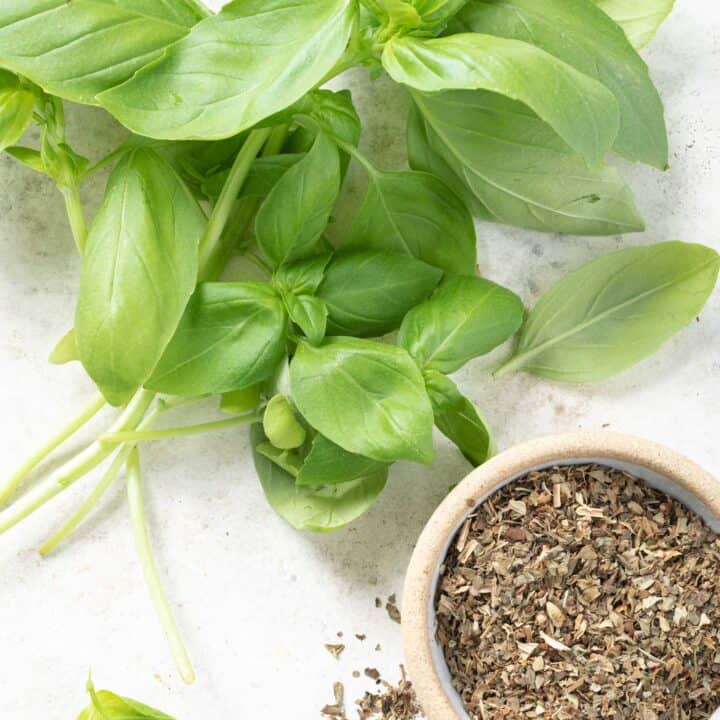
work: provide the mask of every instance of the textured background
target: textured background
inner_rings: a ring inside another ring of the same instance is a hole
[[[404,569],[419,531],[448,487],[469,469],[440,437],[437,462],[432,468],[398,465],[378,506],[350,528],[325,538],[298,534],[276,517],[266,504],[254,474],[245,431],[231,430],[215,436],[152,444],[143,453],[151,530],[159,564],[198,671],[198,684],[184,689],[175,675],[136,562],[121,485],[116,486],[100,513],[54,558],[42,562],[34,550],[88,490],[86,481],[0,541],[0,717],[15,720],[70,720],[84,704],[83,683],[90,664],[99,684],[152,703],[183,720],[234,718],[319,719],[319,709],[332,699],[332,681],[347,681],[350,701],[359,696],[368,682],[351,680],[351,670],[374,666],[394,678],[401,658],[399,628],[374,606],[374,597],[400,591]],[[477,229],[481,270],[531,302],[564,273],[600,253],[627,245],[671,239],[702,242],[720,249],[720,11],[715,0],[683,0],[645,55],[667,106],[672,168],[664,174],[642,167],[625,166],[648,226],[646,234],[619,238],[567,238],[481,224]],[[60,198],[49,182],[3,156],[0,160],[0,387],[2,471],[5,475],[93,392],[78,366],[51,367],[44,358],[72,321],[78,266]],[[592,386],[568,387],[518,374],[495,382],[487,375],[504,351],[464,368],[457,381],[492,423],[500,449],[542,433],[608,427],[663,441],[719,474],[720,351],[720,294],[715,295],[701,318],[647,362],[613,380]],[[364,71],[355,71],[338,83],[351,88],[364,122],[363,149],[383,167],[400,167],[404,162],[403,124],[406,102],[401,92],[383,80],[371,84]],[[124,133],[99,110],[73,107],[68,114],[72,145],[91,158],[101,157]],[[322,647],[343,629],[349,647],[338,663]],[[352,170],[345,202],[355,205],[364,189],[362,174]],[[105,180],[98,176],[83,194],[90,208],[98,206]],[[354,639],[354,632],[368,634],[364,644]]]

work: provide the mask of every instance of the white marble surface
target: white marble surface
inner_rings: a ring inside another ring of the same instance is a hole
[[[440,438],[435,467],[397,466],[379,505],[346,531],[322,537],[299,534],[280,521],[267,506],[254,474],[244,430],[230,430],[216,436],[152,445],[143,452],[151,528],[159,562],[198,671],[197,685],[183,688],[175,674],[135,560],[122,488],[114,489],[99,515],[53,559],[41,560],[34,550],[85,493],[89,484],[81,483],[50,507],[0,540],[0,718],[16,720],[70,720],[84,703],[83,683],[90,665],[99,683],[154,704],[183,719],[268,718],[317,719],[336,679],[348,682],[348,699],[358,698],[368,681],[351,679],[351,670],[374,666],[393,677],[401,660],[399,628],[374,606],[374,598],[399,590],[415,538],[449,483],[458,480],[469,468]],[[480,263],[485,272],[531,301],[563,273],[603,251],[635,243],[678,238],[720,246],[720,12],[715,0],[680,0],[677,10],[645,54],[667,107],[672,169],[664,174],[642,167],[625,167],[648,225],[646,234],[623,238],[564,238],[487,225],[478,225]],[[44,361],[54,342],[71,324],[78,268],[60,197],[49,183],[4,157],[0,158],[0,387],[2,472],[6,474],[92,392],[79,367],[54,368]],[[474,363],[458,375],[462,389],[477,402],[492,425],[501,449],[532,436],[560,431],[608,427],[663,441],[719,474],[720,352],[720,294],[716,294],[701,318],[648,361],[617,378],[591,387],[569,387],[520,375],[493,382],[487,374],[499,355]],[[360,70],[343,79],[352,89],[365,123],[363,146],[379,162],[390,168],[403,162],[402,126],[405,103],[402,95],[383,80],[372,84]],[[101,111],[84,108],[69,112],[72,141],[83,152],[97,158],[123,135]],[[338,662],[322,648],[344,630],[349,648]],[[91,208],[98,204],[104,177],[83,191]],[[358,201],[361,173],[352,172],[349,203]],[[368,634],[364,644],[354,639],[354,632]]]

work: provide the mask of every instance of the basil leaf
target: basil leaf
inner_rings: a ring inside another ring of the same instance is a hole
[[[328,328],[330,334],[366,337],[380,336],[397,329],[406,313],[413,307],[430,295],[442,277],[442,272],[437,268],[401,254],[367,251],[334,256],[327,268],[324,279],[318,290],[318,295],[325,302],[328,312]]]
[[[90,679],[87,687],[91,700],[90,705],[78,716],[77,720],[175,720],[171,716],[131,699],[122,697],[106,690],[96,691]]]
[[[320,344],[326,333],[328,314],[328,309],[325,303],[321,298],[310,295],[296,294],[289,292],[284,295],[285,304],[290,318],[300,329],[311,344],[316,345]]]
[[[296,484],[300,486],[315,486],[332,485],[377,475],[387,470],[387,466],[375,460],[356,454],[348,452],[318,433],[314,438],[309,453],[302,464],[296,477]]]
[[[720,265],[720,256],[713,250],[701,245],[676,242],[666,242],[623,250],[600,257],[564,277],[542,297],[530,314],[523,329],[515,355],[497,374],[520,370],[550,378],[570,382],[584,382],[604,379],[633,365],[654,352],[666,341],[699,314],[715,285]]]
[[[272,445],[280,450],[290,450],[301,447],[307,438],[305,429],[295,416],[293,409],[285,396],[275,394],[267,404],[263,417],[263,431]]]
[[[284,154],[256,158],[242,187],[241,194],[246,197],[266,197],[288,170],[304,157],[304,154],[294,153],[292,154]],[[226,168],[210,175],[202,181],[201,188],[203,193],[206,197],[214,199],[218,198],[230,173],[230,169]]]
[[[325,269],[332,256],[330,252],[321,255],[292,263],[282,265],[275,273],[273,281],[277,287],[284,291],[288,291],[298,294],[314,294],[323,280]]]
[[[442,155],[497,221],[544,231],[588,235],[609,235],[644,230],[630,190],[614,168],[603,166],[589,168],[550,127],[523,105],[493,93],[460,91],[450,93],[412,94],[424,118],[428,134],[435,150]]]
[[[159,3],[142,0],[12,0],[4,0],[0,5],[0,64],[30,79],[49,93],[78,102],[95,104],[98,93],[124,82],[143,66],[156,58],[165,47],[184,37],[203,16],[197,3],[187,0],[164,0]]]
[[[221,12],[195,25],[188,36],[168,49],[160,60],[145,67],[126,83],[101,95],[100,102],[125,125],[139,134],[170,139],[196,138],[209,139],[225,137],[251,127],[263,119],[290,105],[322,81],[344,52],[357,14],[355,3],[348,0],[234,0],[222,8]]]
[[[0,152],[17,142],[29,125],[32,120],[35,103],[35,95],[31,90],[23,86],[19,78],[12,73],[0,69]]]
[[[277,183],[266,199],[257,215],[256,226],[257,244],[274,267],[305,257],[311,254],[327,225],[340,188],[340,165],[337,147],[326,135],[319,134],[312,148],[305,157],[290,168]]]
[[[71,328],[57,343],[51,352],[48,359],[51,364],[61,365],[70,362],[80,360],[75,329]]]
[[[462,395],[454,383],[444,375],[436,371],[428,370],[425,374],[426,388],[432,404],[435,418],[435,424],[442,433],[455,444],[469,462],[476,467],[482,464],[492,455],[492,443],[490,432],[471,401]]]
[[[110,176],[102,205],[90,229],[83,258],[75,323],[78,347],[84,367],[111,403],[123,404],[151,374],[176,328],[195,286],[198,268],[198,244],[206,223],[205,216],[174,170],[152,150],[138,149],[124,156]]]
[[[223,393],[220,398],[219,408],[221,412],[232,414],[246,414],[256,409],[260,405],[261,399],[261,388],[259,384],[255,384],[239,390]]]
[[[185,396],[220,393],[245,388],[272,376],[285,351],[287,318],[281,300],[268,285],[260,283],[202,283],[190,299],[176,332],[146,386],[156,391]]]
[[[255,451],[272,462],[285,472],[294,478],[297,478],[303,460],[298,453],[292,450],[284,450],[274,446],[269,442],[261,442],[256,446]]]
[[[622,30],[589,0],[582,0],[568,4],[566,0],[546,0],[540,5],[534,0],[472,0],[452,24],[457,32],[479,32],[528,42],[548,52],[583,73],[598,80],[614,94],[620,110],[620,128],[613,148],[630,160],[645,162],[661,169],[667,169],[668,149],[662,102],[649,76],[647,66],[630,44]]]
[[[447,159],[440,154],[432,145],[424,119],[415,103],[411,102],[408,115],[407,134],[407,143],[408,163],[412,169],[436,175],[460,198],[476,217],[486,220],[494,220],[494,216],[484,207],[480,201],[454,171]]]
[[[410,0],[411,4],[415,7],[422,20],[421,28],[430,31],[434,34],[440,32],[455,15],[467,4],[468,0]]]
[[[12,146],[5,148],[5,152],[24,165],[37,172],[48,174],[42,159],[41,153],[34,149],[21,146]]]
[[[478,89],[490,91],[524,103],[546,122],[577,152],[590,164],[598,163],[612,147],[619,128],[619,113],[617,103],[611,92],[598,81],[583,74],[532,44],[476,33],[466,33],[443,38],[424,39],[407,36],[392,39],[385,47],[382,58],[384,67],[395,81],[425,92],[434,92],[450,89]]]
[[[296,486],[294,477],[265,456],[259,450],[265,438],[259,425],[254,425],[251,431],[251,438],[255,449],[254,458],[256,471],[269,504],[284,520],[297,529],[323,533],[338,529],[357,519],[371,507],[385,486],[387,475],[387,468],[383,466],[381,470],[370,476],[319,488]]]
[[[675,0],[593,0],[596,4],[616,22],[623,29],[633,46],[638,49],[644,47],[654,36],[657,30],[673,9]]]
[[[468,209],[443,181],[430,174],[412,171],[382,172],[373,169],[370,173],[370,183],[367,195],[354,220],[342,245],[343,250],[360,250],[373,249],[403,253],[451,273],[470,274],[476,270],[476,242],[474,225]]]
[[[383,462],[405,459],[429,464],[433,459],[432,436],[433,415],[420,371],[404,349],[371,341],[345,337],[326,339],[322,346],[314,347],[306,343],[300,344],[290,366],[291,397],[295,405],[311,426],[344,449]]]
[[[421,367],[447,373],[456,371],[471,359],[487,353],[511,337],[520,327],[523,317],[523,302],[512,292],[487,280],[476,277],[456,277],[443,282],[430,299],[416,307],[407,314],[401,326],[397,343],[406,349]]]

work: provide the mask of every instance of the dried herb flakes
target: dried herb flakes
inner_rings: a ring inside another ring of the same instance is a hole
[[[463,524],[443,566],[437,600],[438,636],[456,688],[475,720],[537,718],[561,720],[604,718],[638,718],[642,720],[707,720],[720,703],[720,539],[690,510],[624,472],[596,465],[560,467],[533,473],[503,489],[483,504]]]

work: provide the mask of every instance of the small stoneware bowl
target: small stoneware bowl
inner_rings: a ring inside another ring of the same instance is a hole
[[[658,444],[618,433],[600,432],[596,433],[577,433],[545,437],[519,445],[498,455],[468,475],[448,496],[433,514],[420,536],[406,575],[403,602],[403,638],[408,671],[428,720],[469,720],[462,701],[452,686],[450,674],[435,636],[435,618],[434,605],[441,564],[454,537],[467,516],[497,490],[531,471],[561,465],[595,462],[626,471],[680,501],[703,518],[714,531],[720,533],[720,482],[688,459]],[[720,720],[720,708],[708,719]]]

